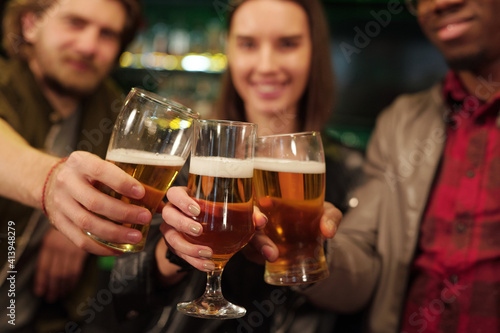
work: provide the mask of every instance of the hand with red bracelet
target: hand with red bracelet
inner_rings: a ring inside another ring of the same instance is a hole
[[[32,147],[8,124],[0,118],[0,164],[0,196],[11,199],[28,206],[44,210],[55,228],[65,235],[79,248],[98,255],[117,255],[117,252],[98,244],[82,231],[88,231],[104,240],[122,243],[138,243],[142,238],[141,232],[114,223],[100,216],[104,216],[116,222],[142,224],[149,223],[152,217],[147,209],[126,203],[103,194],[93,186],[97,182],[101,182],[123,195],[135,199],[141,199],[145,194],[145,189],[139,182],[119,168],[93,154],[79,151],[73,153],[64,161]]]
[[[150,222],[152,217],[150,212],[144,208],[126,203],[102,193],[94,187],[95,182],[100,182],[125,196],[136,199],[142,198],[145,193],[144,187],[135,179],[113,164],[105,161],[92,154],[79,151],[71,154],[67,160],[61,160],[48,172],[42,192],[42,206],[53,225],[64,234],[80,248],[98,255],[114,255],[122,253],[104,247],[95,242],[81,231],[87,231],[102,239],[112,242],[136,244],[142,239],[141,233],[137,230],[130,229],[111,222],[144,224]]]

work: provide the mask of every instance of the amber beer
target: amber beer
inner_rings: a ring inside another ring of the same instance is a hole
[[[96,187],[103,192],[113,197],[132,204],[147,208],[153,214],[155,213],[166,192],[171,185],[184,164],[184,160],[181,157],[135,150],[129,149],[115,149],[107,152],[106,159],[119,167],[139,181],[144,185],[146,192],[144,197],[139,200],[131,199],[116,192],[103,184],[100,184]],[[113,243],[101,240],[99,240],[107,245],[124,252],[137,252],[143,250],[149,228],[149,225],[133,224],[121,224],[124,226],[141,231],[143,237],[140,243],[136,244],[131,244]]]
[[[209,246],[214,251],[213,260],[218,268],[222,268],[233,255],[247,244],[253,235],[255,230],[252,217],[253,209],[253,191],[252,187],[253,165],[252,161],[217,157],[192,157],[188,182],[188,193],[199,203],[201,212],[195,220],[203,225],[203,234],[197,237],[185,236],[190,242]]]
[[[277,246],[279,250],[279,259],[272,263],[266,261],[265,279],[267,283],[278,285],[289,285],[312,282],[326,277],[328,274],[319,224],[323,213],[323,208],[325,185],[325,163],[313,161],[297,161],[268,158],[255,158],[254,173],[256,204],[259,208],[268,218],[265,232]]]

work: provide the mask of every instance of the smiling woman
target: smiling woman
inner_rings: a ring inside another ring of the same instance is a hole
[[[246,117],[249,121],[260,124],[271,123],[280,117],[285,117],[292,120],[281,130],[287,132],[297,132],[299,125],[297,118],[299,107],[299,101],[305,90],[309,77],[312,50],[309,25],[306,13],[298,4],[287,1],[283,2],[279,1],[247,1],[233,15],[229,32],[227,52],[228,62],[232,80],[244,103]]]
[[[259,124],[259,135],[311,130],[321,130],[329,118],[333,109],[334,81],[329,47],[330,43],[327,23],[320,3],[316,1],[297,0],[295,1],[240,1],[229,14],[228,39],[227,51],[228,59],[228,68],[221,87],[221,94],[218,105],[219,117],[244,121],[251,121]]]
[[[216,110],[219,119],[253,122],[258,125],[258,136],[304,131],[321,131],[327,123],[333,108],[334,87],[328,26],[319,0],[239,0],[230,2],[228,17],[227,59],[228,67],[223,80]],[[247,309],[247,316],[238,320],[202,322],[171,309],[177,302],[197,298],[202,292],[205,274],[192,270],[185,276],[185,270],[179,272],[179,265],[186,266],[173,252],[199,270],[209,270],[213,249],[187,241],[182,230],[196,238],[201,230],[191,217],[197,209],[191,204],[190,216],[184,207],[172,206],[178,203],[190,204],[190,198],[181,198],[182,189],[176,188],[168,198],[169,202],[162,213],[166,223],[161,223],[160,232],[150,234],[158,240],[155,248],[146,248],[140,259],[137,255],[117,258],[113,276],[117,277],[134,271],[140,274],[122,294],[116,295],[117,305],[125,323],[144,322],[145,318],[159,312],[170,313],[161,325],[163,332],[190,332],[194,331],[217,332],[277,332],[282,331],[319,332],[321,328],[332,331],[335,315],[312,306],[292,290],[269,285],[264,282],[263,256],[248,244],[245,253],[238,252],[228,263],[223,276],[224,296]],[[325,161],[327,182],[325,214],[321,221],[324,230],[334,231],[337,210],[334,206],[344,208],[346,194],[349,189],[349,176],[342,161],[329,158]],[[158,287],[159,292],[144,290],[144,284]],[[140,314],[133,320],[127,320],[127,314],[131,312]],[[267,245],[266,255],[273,251],[272,245]],[[165,239],[171,252],[165,254],[167,247]]]

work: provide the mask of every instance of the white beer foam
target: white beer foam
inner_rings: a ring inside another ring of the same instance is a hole
[[[107,152],[106,160],[122,163],[141,164],[145,165],[166,166],[183,166],[185,161],[182,157],[164,154],[143,151],[131,149],[118,148]]]
[[[240,159],[217,157],[192,157],[190,163],[190,173],[203,176],[229,178],[253,178],[253,159],[248,159],[244,160]]]
[[[325,173],[325,163],[316,161],[299,161],[286,159],[268,158],[259,157],[254,159],[254,168],[257,169],[278,172],[298,173],[311,174]]]

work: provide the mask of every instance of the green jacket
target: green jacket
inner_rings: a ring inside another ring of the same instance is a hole
[[[55,112],[40,90],[27,64],[19,60],[8,60],[0,58],[0,118],[4,119],[32,146],[38,149],[43,149],[47,135],[52,124],[50,115]],[[76,149],[88,151],[96,154],[104,158],[114,122],[123,102],[124,96],[115,84],[110,80],[105,80],[94,93],[82,102],[82,116]],[[0,265],[3,266],[7,257],[7,221],[15,221],[16,240],[21,236],[34,209],[0,197]],[[68,155],[71,151],[68,146]]]

